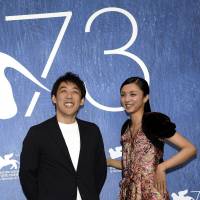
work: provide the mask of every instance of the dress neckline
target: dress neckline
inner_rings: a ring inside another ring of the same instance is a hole
[[[139,132],[141,132],[142,128],[141,127],[137,129],[137,132],[136,130],[134,134],[133,135],[131,130],[129,125],[127,128],[127,131],[129,131],[130,138],[133,140],[135,139]]]

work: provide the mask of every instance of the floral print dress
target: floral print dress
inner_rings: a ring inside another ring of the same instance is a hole
[[[120,193],[120,200],[169,200],[169,196],[168,193],[161,195],[154,186],[154,177],[156,168],[162,159],[163,157],[163,151],[152,144],[150,140],[149,140],[141,129],[136,132],[133,139],[132,135],[128,127],[125,132],[122,136],[121,140],[123,148],[122,151],[122,162],[123,166],[122,175],[122,179],[120,183],[121,190]]]

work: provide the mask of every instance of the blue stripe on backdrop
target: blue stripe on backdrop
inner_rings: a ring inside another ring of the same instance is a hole
[[[57,77],[67,71],[78,73],[85,82],[88,90],[87,100],[84,107],[79,113],[79,117],[96,123],[100,126],[105,144],[107,156],[120,156],[120,128],[127,116],[121,110],[119,99],[119,87],[123,80],[132,75],[145,77],[150,83],[151,93],[150,98],[153,110],[166,113],[176,122],[178,130],[198,147],[200,141],[199,136],[200,126],[199,122],[200,105],[198,101],[200,97],[200,83],[199,79],[200,71],[200,20],[200,0],[191,1],[159,0],[154,1],[146,0],[133,0],[120,1],[108,0],[104,1],[44,0],[24,0],[6,1],[0,0],[0,108],[0,196],[2,200],[20,200],[24,199],[18,179],[19,159],[22,141],[29,127],[46,119],[54,114],[54,109],[51,103],[49,90]],[[184,199],[183,195],[196,199],[200,199],[199,156],[186,166],[168,174],[168,187],[173,200]],[[117,199],[121,172],[109,168],[108,176],[101,195],[101,200],[112,200]],[[165,151],[166,159],[176,151],[167,145]],[[6,158],[9,162],[5,162]]]

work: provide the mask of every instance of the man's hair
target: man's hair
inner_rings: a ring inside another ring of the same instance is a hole
[[[85,98],[86,93],[86,89],[84,83],[79,77],[78,75],[71,72],[68,72],[66,73],[62,76],[61,76],[57,79],[53,85],[51,92],[51,97],[56,96],[58,89],[61,83],[63,82],[68,83],[66,82],[74,83],[79,89],[81,93],[81,99],[84,98]]]

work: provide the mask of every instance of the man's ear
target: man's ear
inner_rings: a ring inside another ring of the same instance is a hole
[[[86,98],[82,98],[80,104],[82,107],[84,105],[85,99]]]
[[[51,99],[52,99],[53,104],[56,104],[56,98],[54,94]]]

